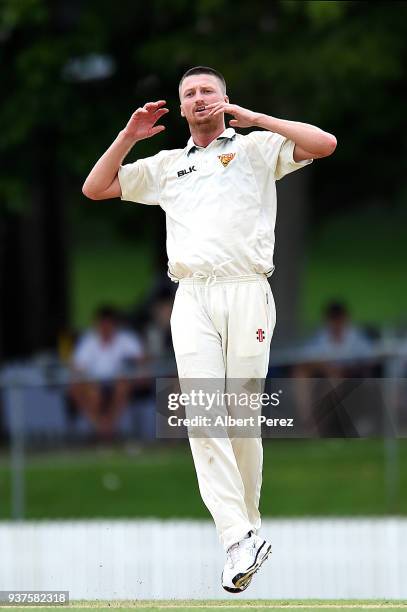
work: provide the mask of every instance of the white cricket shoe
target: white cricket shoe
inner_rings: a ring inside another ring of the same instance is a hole
[[[222,576],[222,587],[227,591],[231,593],[239,593],[245,590],[249,585],[253,576],[267,558],[271,552],[271,544],[265,540],[251,532],[250,536],[231,546],[227,552],[227,557]]]

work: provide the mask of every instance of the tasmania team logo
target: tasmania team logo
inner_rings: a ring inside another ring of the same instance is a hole
[[[235,156],[237,154],[233,153],[229,153],[227,154],[223,154],[218,156],[223,166],[226,167]]]
[[[256,333],[257,340],[260,342],[263,342],[265,339],[265,331],[260,328],[259,328]]]

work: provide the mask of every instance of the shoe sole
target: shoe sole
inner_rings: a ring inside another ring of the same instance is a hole
[[[241,593],[245,590],[246,590],[249,585],[251,581],[252,575],[248,577],[247,581],[243,581],[245,582],[238,588],[234,588],[223,585],[223,573],[222,576],[222,586],[224,590],[230,593],[235,594]]]
[[[267,543],[265,540],[262,545],[258,550],[254,564],[244,573],[237,574],[232,580],[232,581],[237,589],[241,589],[243,590],[249,586],[251,579],[261,566],[267,559],[271,552],[271,546],[269,543],[267,550],[259,557],[263,547],[267,545]]]
[[[229,593],[235,594],[243,592],[246,589],[238,588],[233,588],[225,586],[222,585],[224,590],[228,592]]]

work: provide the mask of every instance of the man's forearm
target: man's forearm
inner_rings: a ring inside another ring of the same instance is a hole
[[[293,141],[301,148],[312,153],[315,157],[329,155],[336,146],[336,139],[334,135],[324,131],[317,127],[309,124],[286,120],[278,119],[274,117],[263,114],[259,114],[258,119],[256,119],[256,126],[261,127],[265,129],[279,134]]]
[[[112,144],[97,162],[89,174],[82,188],[83,193],[89,197],[102,192],[109,188],[116,176],[123,160],[137,141],[125,134],[125,130],[122,130]]]

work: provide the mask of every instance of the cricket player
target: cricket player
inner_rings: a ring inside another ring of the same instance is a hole
[[[186,71],[179,84],[180,114],[187,121],[191,136],[183,149],[162,150],[155,155],[129,164],[123,164],[126,155],[140,140],[156,136],[166,128],[158,122],[169,112],[165,100],[149,102],[135,111],[125,127],[95,165],[84,184],[83,193],[93,200],[115,198],[150,205],[159,205],[166,212],[168,267],[169,276],[179,284],[171,317],[171,329],[180,380],[199,379],[220,379],[225,381],[225,390],[233,379],[264,379],[268,369],[270,343],[276,320],[274,301],[267,278],[273,273],[274,230],[276,217],[276,181],[318,158],[329,156],[337,148],[334,135],[308,124],[280,119],[229,103],[224,77],[215,69],[199,66]],[[214,520],[226,557],[222,578],[222,588],[231,593],[241,593],[272,550],[270,543],[258,535],[260,524],[259,503],[262,474],[262,444],[260,436],[234,437],[206,437],[189,439],[201,495]],[[248,134],[239,134],[234,128],[255,128]],[[225,128],[225,114],[233,116]]]

